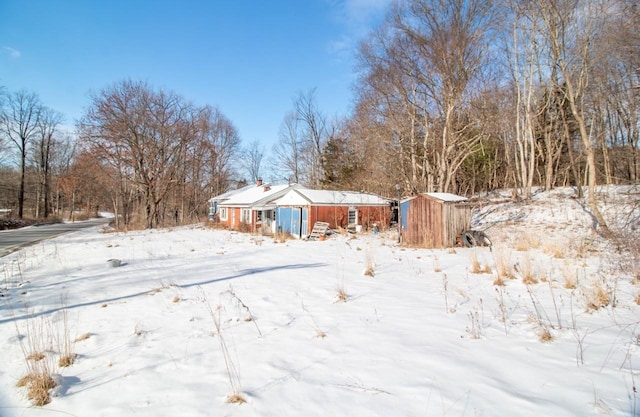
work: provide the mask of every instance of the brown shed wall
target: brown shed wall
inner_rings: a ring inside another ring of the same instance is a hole
[[[450,247],[455,245],[457,237],[464,231],[470,228],[472,207],[464,203],[452,202],[446,202],[423,195],[418,195],[417,197],[409,201],[409,207],[407,211],[406,227],[403,233],[403,242],[408,245],[432,248]]]
[[[309,206],[309,231],[317,221],[325,222],[329,223],[329,227],[334,229],[339,227],[343,228],[347,228],[348,224],[348,214],[349,206]],[[385,206],[356,206],[358,213],[358,224],[367,229],[374,223],[379,223],[382,228],[388,226],[390,213],[389,207]]]

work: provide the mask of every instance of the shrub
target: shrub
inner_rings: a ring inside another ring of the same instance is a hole
[[[598,310],[607,306],[611,303],[611,297],[609,293],[602,282],[598,281],[593,284],[591,288],[587,291],[586,296],[587,310]]]
[[[344,285],[343,285],[337,289],[337,302],[347,302],[349,297],[344,287]]]

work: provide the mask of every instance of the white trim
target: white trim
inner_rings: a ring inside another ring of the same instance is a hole
[[[348,227],[358,225],[358,209],[355,207],[349,207],[348,210]],[[350,222],[351,218],[351,213],[354,213],[354,223],[352,223]]]
[[[227,207],[221,207],[219,208],[220,212],[220,220],[224,221],[228,220],[228,211]]]
[[[245,223],[247,224],[251,224],[251,210],[247,208],[243,208],[242,210],[241,208],[241,217],[240,221]]]

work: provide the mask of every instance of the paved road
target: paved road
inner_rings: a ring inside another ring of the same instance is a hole
[[[61,223],[27,227],[19,229],[0,231],[0,258],[8,254],[23,247],[63,234],[73,232],[84,228],[106,224],[111,220],[104,218],[72,223]]]

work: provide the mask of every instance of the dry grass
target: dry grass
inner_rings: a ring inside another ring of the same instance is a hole
[[[557,259],[561,259],[565,257],[565,252],[566,252],[565,248],[560,244],[556,242],[545,242],[543,249],[544,253]]]
[[[61,367],[67,367],[73,364],[76,357],[76,355],[73,351],[73,342],[71,338],[70,329],[68,321],[68,314],[67,310],[64,306],[64,300],[62,300],[63,309],[61,310],[62,314],[62,331],[57,333],[56,339],[60,356],[57,364]]]
[[[611,303],[611,296],[605,285],[600,281],[594,283],[590,289],[585,294],[586,298],[587,310],[598,310],[607,306]]]
[[[173,298],[172,301],[173,303],[177,303],[181,301],[181,297],[180,296],[176,294]]]
[[[32,401],[33,405],[40,407],[45,405],[51,402],[50,390],[56,387],[56,382],[53,378],[50,373],[31,373],[22,377],[16,384],[19,387],[27,387],[27,398]]]
[[[496,286],[505,286],[506,284],[506,283],[503,277],[497,275],[493,282],[493,285]]]
[[[516,240],[515,247],[516,251],[525,252],[531,249],[535,249],[540,247],[541,243],[539,238],[537,234],[531,233],[527,233]]]
[[[235,404],[239,404],[246,403],[246,400],[239,394],[234,394],[227,397],[227,403]]]
[[[92,336],[91,333],[84,333],[75,339],[74,342],[75,343],[89,339]]]
[[[374,259],[373,248],[372,250],[371,246],[367,246],[365,253],[365,268],[364,275],[367,276],[372,277],[375,275],[374,266],[375,266]]]
[[[439,261],[437,257],[434,257],[433,266],[433,271],[436,273],[442,272],[442,270],[440,266]]]
[[[16,329],[19,336],[20,344],[26,367],[26,373],[17,383],[17,387],[27,387],[27,398],[36,406],[42,406],[51,402],[49,390],[56,386],[56,381],[52,378],[55,362],[47,352],[52,350],[52,343],[54,339],[53,327],[50,321],[44,317],[32,318],[25,321],[24,335],[21,332],[16,322]]]
[[[578,242],[576,247],[574,248],[575,250],[575,254],[577,258],[581,258],[583,259],[589,256],[589,255],[592,250],[592,243],[589,239],[583,238]]]
[[[553,340],[553,336],[551,332],[550,332],[548,328],[544,327],[540,332],[538,335],[540,341],[544,343],[547,343],[552,341]]]
[[[339,287],[337,291],[337,301],[335,302],[347,302],[349,297],[344,287],[344,285],[340,287]]]
[[[477,254],[475,250],[474,249],[471,253],[470,260],[471,261],[470,272],[475,274],[479,274],[481,271],[481,265],[478,259]]]
[[[327,337],[327,335],[324,331],[317,329],[316,334],[314,337],[323,339]]]
[[[495,252],[495,265],[498,278],[503,279],[515,279],[515,275],[512,267],[510,261],[510,254],[506,249],[502,248],[498,248]]]
[[[564,280],[564,288],[569,289],[573,289],[577,288],[578,281],[577,276],[577,270],[573,270],[573,269],[566,265],[565,266],[562,271],[562,273]]]
[[[24,357],[29,361],[33,361],[35,362],[43,360],[46,357],[45,353],[41,352],[33,352]]]
[[[535,273],[531,256],[527,253],[522,260],[520,264],[520,270],[522,277],[522,282],[526,285],[533,285],[538,283],[539,281]]]
[[[487,264],[482,264],[478,259],[477,254],[475,250],[473,250],[471,254],[471,265],[470,272],[476,274],[488,274],[492,273],[491,265]]]
[[[289,233],[280,231],[275,233],[274,238],[274,242],[277,243],[284,243],[289,240],[294,239],[294,237]]]
[[[74,363],[76,356],[75,354],[66,354],[60,356],[58,362],[58,366],[61,367],[68,367],[72,365]]]
[[[241,388],[239,367],[236,362],[238,355],[232,356],[231,354],[224,335],[221,323],[221,314],[223,307],[219,306],[214,310],[203,292],[203,298],[208,311],[213,320],[217,334],[217,339],[219,340],[221,351],[223,355],[226,371],[232,393],[227,398],[227,402],[240,403],[246,402],[241,394]]]

